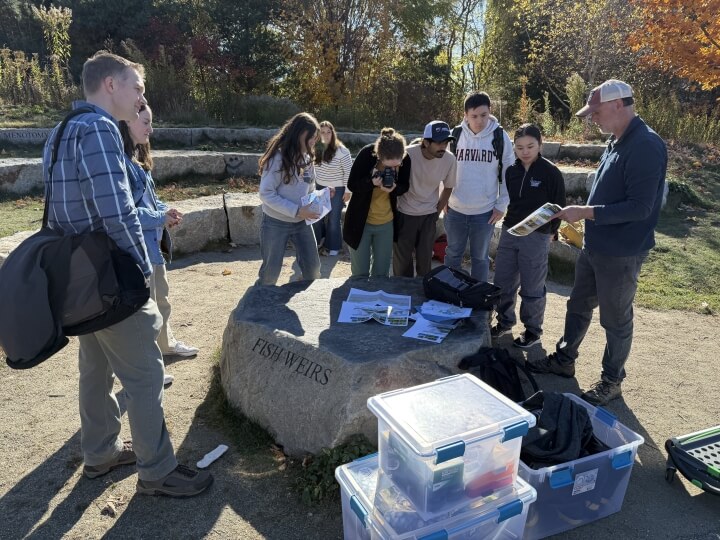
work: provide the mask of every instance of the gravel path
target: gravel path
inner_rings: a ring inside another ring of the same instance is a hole
[[[82,478],[77,405],[77,343],[75,339],[62,352],[40,366],[27,371],[12,371],[3,364],[0,372],[0,538],[216,538],[327,539],[342,538],[342,522],[339,502],[311,508],[300,504],[286,474],[277,467],[261,466],[230,451],[211,467],[217,481],[206,495],[186,500],[135,496],[136,475],[130,466],[93,481]],[[720,539],[720,498],[705,494],[684,480],[666,484],[664,439],[720,424],[719,317],[636,309],[635,346],[628,366],[623,398],[608,407],[624,424],[644,436],[622,512],[563,535],[559,538],[627,538]],[[170,268],[173,327],[178,338],[203,348],[198,357],[167,364],[176,381],[166,393],[166,418],[180,461],[194,463],[223,440],[223,435],[207,426],[196,411],[207,397],[213,355],[220,346],[227,318],[243,293],[254,282],[260,264],[258,248],[238,248],[229,253],[200,253],[177,260]],[[604,341],[596,321],[582,347],[575,380],[541,376],[537,380],[544,389],[575,392],[597,380]],[[551,348],[561,331],[568,288],[549,286],[544,345]],[[323,258],[323,276],[349,276],[349,261]],[[109,501],[116,509],[115,517],[102,513]],[[281,281],[290,278],[289,260]],[[544,354],[538,346],[530,354]]]

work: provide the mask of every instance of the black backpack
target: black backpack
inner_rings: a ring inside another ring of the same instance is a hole
[[[462,359],[458,365],[459,369],[469,371],[486,383],[513,401],[518,402],[524,401],[526,397],[519,374],[519,370],[523,372],[533,388],[534,393],[538,391],[538,385],[533,376],[523,364],[511,356],[507,350],[493,347],[481,347],[477,352]]]
[[[148,284],[139,266],[130,254],[120,249],[104,231],[98,231],[75,235],[64,234],[47,226],[51,182],[46,192],[42,229],[18,245],[0,268],[0,345],[5,351],[7,364],[12,368],[23,369],[32,367],[51,357],[68,343],[67,336],[88,334],[108,327],[129,317],[147,302],[150,294]],[[54,143],[49,171],[51,175],[65,126],[72,117],[93,111],[87,107],[71,111],[59,126]]]
[[[475,309],[492,310],[497,303],[501,291],[500,287],[490,283],[480,281],[460,270],[443,265],[439,265],[424,276],[423,281],[424,294],[429,299]]]
[[[504,139],[504,130],[502,126],[498,125],[493,132],[492,146],[498,160],[498,181],[501,185],[503,181],[502,175],[503,165]],[[450,141],[450,151],[455,155],[457,144],[462,133],[462,125],[458,125],[453,128],[452,135],[455,139]]]

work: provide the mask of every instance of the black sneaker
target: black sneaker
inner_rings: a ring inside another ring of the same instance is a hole
[[[514,346],[525,349],[531,347],[539,342],[540,342],[541,337],[531,332],[526,330],[517,338],[513,342]]]
[[[178,465],[176,468],[163,478],[155,481],[149,481],[138,479],[136,487],[137,493],[151,495],[162,495],[174,497],[191,497],[199,494],[209,487],[213,482],[213,476],[207,471],[197,471],[183,465]]]
[[[560,362],[557,353],[553,353],[548,356],[532,360],[528,359],[526,363],[527,366],[530,371],[537,373],[553,374],[568,378],[574,377],[575,373],[575,368],[574,363],[566,364]]]
[[[506,334],[511,333],[512,329],[511,327],[502,325],[499,323],[493,326],[492,326],[490,331],[490,335],[492,339],[496,339]]]
[[[124,441],[122,451],[113,459],[106,463],[98,465],[84,465],[83,470],[83,474],[88,478],[93,479],[106,474],[118,467],[136,463],[137,458],[132,446],[132,441]]]
[[[621,387],[621,383],[618,383],[602,380],[593,385],[588,391],[584,392],[581,396],[585,401],[595,406],[602,406],[619,397],[622,395]]]

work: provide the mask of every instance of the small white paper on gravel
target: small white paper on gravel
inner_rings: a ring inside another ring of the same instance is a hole
[[[205,455],[201,460],[197,462],[197,467],[201,469],[207,468],[207,467],[225,453],[228,449],[228,445],[221,444],[216,448],[212,451]]]

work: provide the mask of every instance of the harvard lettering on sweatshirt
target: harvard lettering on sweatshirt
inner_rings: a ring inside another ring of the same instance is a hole
[[[492,146],[493,132],[499,124],[495,116],[490,116],[488,123],[484,130],[476,134],[471,131],[466,121],[462,122],[462,132],[456,145],[457,171],[456,185],[449,200],[449,206],[454,210],[467,215],[473,215],[485,213],[495,209],[505,212],[509,202],[506,185],[498,183],[498,161]],[[515,160],[512,143],[507,133],[503,132],[504,139],[503,158],[503,179],[507,169]]]

